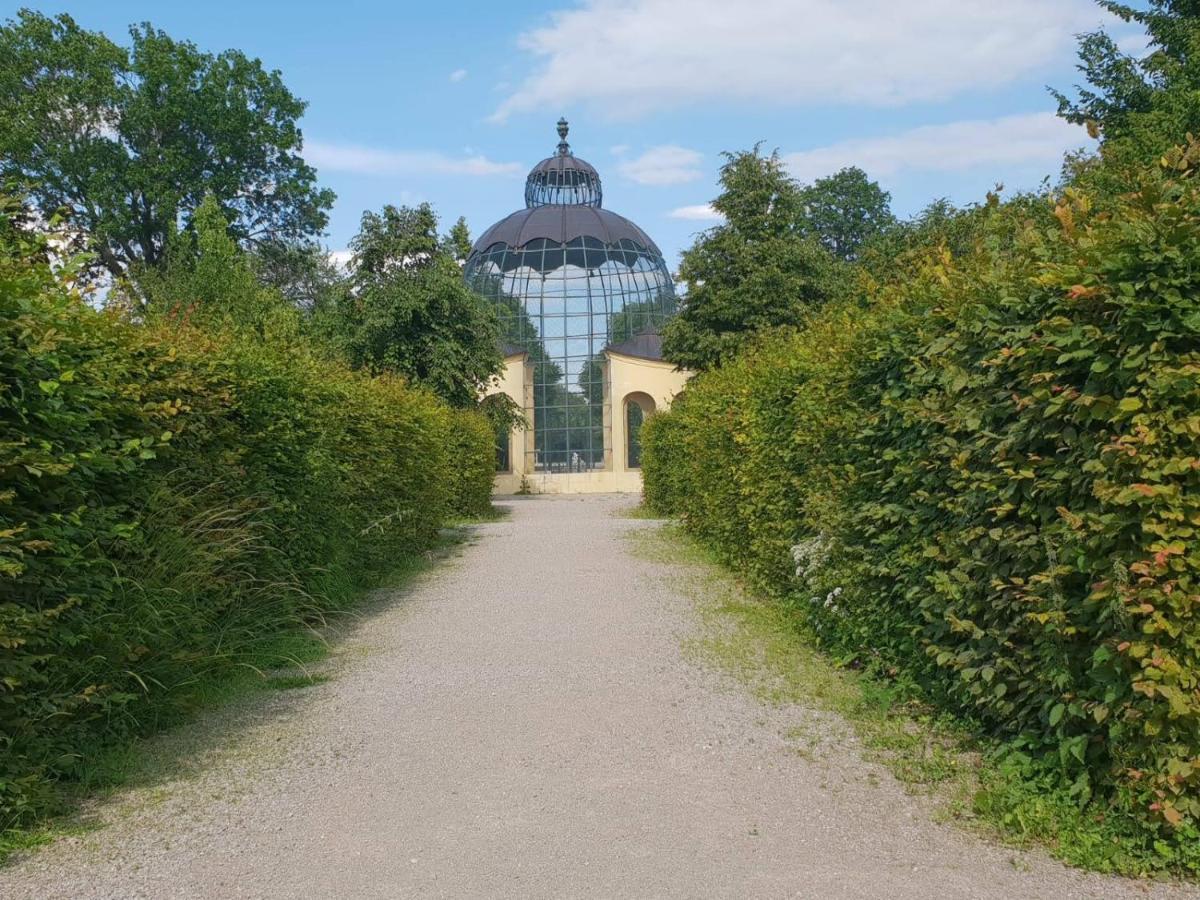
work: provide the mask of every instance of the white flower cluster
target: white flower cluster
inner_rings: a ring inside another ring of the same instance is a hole
[[[827,562],[831,551],[831,541],[823,534],[799,542],[791,548],[791,555],[796,567],[795,576],[800,582],[812,582]],[[810,601],[813,606],[821,608],[827,613],[836,616],[845,616],[844,611],[839,607],[837,602],[844,590],[840,587],[835,587],[823,599],[819,596],[813,596]],[[818,631],[822,631],[821,616],[816,616],[816,626]]]
[[[798,579],[806,579],[814,574],[827,560],[830,547],[828,539],[821,535],[800,542],[791,548],[791,554],[796,567],[795,574]]]
[[[839,585],[826,595],[823,605],[825,609],[836,612],[838,608],[835,601],[842,593],[842,589]],[[815,603],[819,598],[814,597],[813,599]]]

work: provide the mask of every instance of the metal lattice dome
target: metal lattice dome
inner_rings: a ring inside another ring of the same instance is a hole
[[[534,166],[525,185],[526,209],[512,213],[482,233],[465,264],[466,283],[498,306],[507,349],[527,352],[534,371],[531,417],[535,435],[535,471],[563,471],[603,467],[611,414],[604,353],[642,337],[643,344],[677,309],[671,278],[659,248],[642,229],[628,219],[602,208],[600,178],[594,167],[570,153],[566,120],[559,120],[557,154]]]
[[[565,119],[560,119],[557,126],[560,139],[556,154],[543,160],[532,169],[526,181],[525,199],[527,207],[573,205],[601,207],[602,192],[599,174],[592,165],[572,155],[567,141],[568,125]]]

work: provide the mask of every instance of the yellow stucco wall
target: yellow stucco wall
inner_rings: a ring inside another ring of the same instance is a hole
[[[484,395],[506,394],[526,410],[532,409],[532,377],[529,371],[528,353],[522,352],[505,357],[505,369],[499,379],[488,386]],[[493,489],[494,494],[513,494],[519,489],[526,454],[525,449],[525,440],[533,441],[532,432],[514,428],[509,437],[509,457],[511,471],[497,473]]]
[[[641,470],[629,468],[627,462],[625,402],[631,394],[644,394],[650,396],[656,411],[668,408],[672,399],[683,387],[692,374],[677,370],[670,363],[633,357],[609,351],[605,353],[607,362],[606,392],[609,398],[611,413],[606,420],[606,433],[611,434],[611,444],[606,450],[607,468],[581,473],[540,473],[534,471],[533,430],[514,430],[510,436],[510,459],[512,471],[497,474],[494,487],[495,494],[512,494],[521,490],[523,477],[527,488],[532,493],[585,493],[640,492],[642,487]],[[487,394],[503,392],[522,405],[532,419],[532,367],[525,352],[506,357],[505,370],[500,379],[487,390]]]

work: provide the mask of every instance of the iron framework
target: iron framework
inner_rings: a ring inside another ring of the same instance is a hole
[[[559,153],[535,167],[526,183],[526,209],[499,222],[481,236],[465,266],[464,278],[473,289],[496,304],[507,346],[526,352],[533,377],[532,419],[534,433],[532,471],[579,472],[605,468],[610,460],[612,406],[603,353],[609,347],[655,331],[677,310],[671,277],[660,251],[637,225],[602,208],[599,177],[590,165],[570,155],[566,139],[566,122],[559,120]],[[561,216],[546,206],[563,207]]]

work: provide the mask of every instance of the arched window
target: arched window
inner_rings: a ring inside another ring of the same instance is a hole
[[[640,430],[644,420],[644,412],[638,404],[631,402],[627,404],[627,469],[639,469],[641,464]]]
[[[640,392],[635,392],[626,396],[625,401],[626,429],[626,469],[641,469],[641,460],[640,430],[645,421],[655,410],[654,400],[647,394]]]

